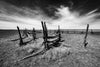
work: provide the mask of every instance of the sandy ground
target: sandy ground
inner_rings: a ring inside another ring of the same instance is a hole
[[[45,53],[42,55],[40,55],[33,57],[17,62],[14,62],[26,56],[30,55],[30,51],[34,49],[36,49],[36,51],[37,51],[42,48],[42,44],[43,40],[42,38],[37,39],[37,40],[38,41],[29,43],[25,46],[19,47],[18,45],[19,41],[11,41],[9,40],[18,38],[18,35],[8,36],[10,37],[2,38],[0,40],[0,67],[100,67],[100,38],[98,37],[93,36],[95,35],[89,35],[87,40],[88,42],[87,48],[84,48],[83,45],[83,41],[84,35],[82,34],[62,34],[62,40],[63,38],[64,42],[62,42],[60,47],[53,48],[49,50]],[[28,39],[24,40],[25,41],[29,40],[30,39],[32,38],[26,38]]]

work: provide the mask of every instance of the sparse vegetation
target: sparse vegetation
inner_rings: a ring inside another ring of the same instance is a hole
[[[86,40],[88,43],[87,47],[85,49],[83,42],[84,42],[84,38],[85,34],[67,34],[64,30],[62,34],[60,34],[62,30],[58,30],[59,35],[53,36],[49,35],[55,31],[49,31],[52,32],[48,34],[47,31],[48,31],[44,23],[44,30],[43,32],[44,38],[40,37],[42,36],[42,33],[36,33],[36,37],[37,36],[35,41],[33,41],[34,35],[32,38],[30,34],[30,37],[25,38],[23,39],[22,37],[23,42],[28,42],[27,44],[23,46],[19,46],[20,39],[19,39],[15,41],[11,41],[14,39],[19,38],[19,34],[15,34],[11,35],[8,37],[4,38],[0,38],[0,67],[99,67],[100,65],[100,39],[95,36],[100,36],[98,35],[92,34],[88,34],[88,38],[87,36]],[[49,46],[49,49],[46,49],[47,47],[45,44]],[[55,43],[56,45],[60,44],[59,46],[55,47]],[[35,34],[34,31],[33,33]],[[46,39],[48,40],[45,40]],[[62,41],[63,40],[65,41]]]

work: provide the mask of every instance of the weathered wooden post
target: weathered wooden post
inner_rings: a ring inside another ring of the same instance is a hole
[[[60,26],[58,26],[58,33],[59,41],[61,41],[61,37]]]
[[[85,33],[84,42],[84,47],[86,47],[88,43],[87,40],[88,31],[89,27],[89,24],[87,24],[86,35]]]
[[[43,38],[45,41],[45,37],[44,26],[44,22],[42,20],[41,22],[43,30]]]
[[[23,36],[24,34],[27,38],[28,37],[28,33],[26,28],[23,32]]]
[[[91,34],[94,34],[92,28],[91,30]]]
[[[47,27],[45,21],[44,23],[44,27],[45,39],[45,48],[48,49],[49,49],[48,43],[47,40],[48,36],[48,32]]]
[[[19,42],[20,46],[24,44],[23,41],[23,39],[22,39],[19,27],[17,26],[18,31],[20,39],[20,44]]]
[[[44,23],[45,30],[46,36],[47,38],[48,36],[48,32],[47,27],[45,21]]]
[[[36,39],[36,32],[34,27],[32,31],[33,40],[35,41]]]
[[[47,35],[47,30],[45,22],[41,22],[43,30],[43,33],[44,45],[46,49],[50,49],[49,48],[47,41],[48,33]]]

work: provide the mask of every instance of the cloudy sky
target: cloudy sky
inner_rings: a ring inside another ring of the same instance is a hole
[[[47,25],[48,29],[56,29],[59,24],[61,28],[64,29],[85,29],[87,24],[90,24],[90,28],[93,29],[100,29],[100,1],[98,0],[0,0],[0,29],[16,29],[16,26],[18,26],[22,29],[26,28],[28,29],[32,29],[33,27],[37,29],[42,29],[41,25],[41,21],[45,21]]]

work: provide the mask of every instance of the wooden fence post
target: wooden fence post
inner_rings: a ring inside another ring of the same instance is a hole
[[[48,32],[47,27],[45,21],[44,23],[44,27],[45,39],[45,48],[48,49],[49,49],[48,43],[47,40],[48,36]]]
[[[58,33],[59,41],[61,41],[61,35],[60,26],[58,26]]]
[[[22,39],[19,27],[17,26],[18,31],[20,39],[20,44],[19,42],[20,46],[24,44]]]
[[[48,32],[47,27],[45,21],[44,23],[45,30],[46,36],[47,38],[48,36]]]
[[[48,42],[47,44],[47,39],[48,35],[46,26],[45,21],[44,23],[42,20],[41,25],[42,23],[43,33],[44,45],[46,49],[49,49]]]
[[[37,39],[36,38],[36,32],[34,27],[32,31],[33,40]]]
[[[23,32],[23,36],[24,34],[27,38],[28,36],[27,30],[26,28]]]
[[[87,41],[87,37],[89,28],[89,24],[87,24],[86,35],[85,33],[84,42],[84,47],[86,47],[88,43]]]
[[[91,28],[91,34],[94,34],[93,30]]]
[[[44,26],[44,22],[42,20],[41,22],[43,30],[43,38],[45,41],[45,37]]]

